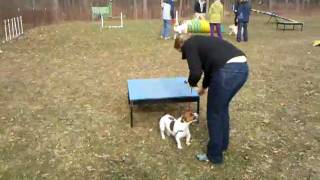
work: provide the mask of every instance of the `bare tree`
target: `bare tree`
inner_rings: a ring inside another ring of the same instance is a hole
[[[272,11],[273,9],[273,0],[269,0],[269,11]]]
[[[210,0],[207,0],[206,11],[207,15],[209,12],[210,4]]]
[[[296,12],[298,12],[299,14],[300,10],[300,0],[296,0]]]
[[[133,0],[133,13],[134,19],[137,19],[138,17],[138,10],[137,1],[135,0]]]
[[[148,18],[148,7],[147,0],[143,0],[143,18],[146,19]]]
[[[59,13],[59,0],[53,0],[52,2],[53,16],[54,21],[58,21]]]
[[[310,0],[302,0],[302,4],[301,7],[302,5],[301,9],[304,10],[305,10],[306,6],[308,9],[310,2]]]
[[[183,0],[180,0],[179,9],[179,16],[182,17],[182,12]]]

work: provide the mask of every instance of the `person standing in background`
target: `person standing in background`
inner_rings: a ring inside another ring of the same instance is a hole
[[[171,0],[165,0],[161,3],[162,11],[163,26],[161,34],[161,39],[165,39],[166,40],[170,39],[171,23],[172,20],[171,9],[170,1],[173,1]]]
[[[235,0],[235,2],[232,7],[233,13],[234,11],[234,17],[235,15],[234,20],[234,25],[237,26],[238,25],[237,14],[238,8],[240,3],[239,0]]]
[[[240,0],[240,1],[237,12],[238,31],[237,36],[237,41],[241,43],[242,37],[244,41],[248,41],[248,32],[247,27],[249,22],[249,18],[251,9],[251,4],[250,6],[249,0]]]
[[[214,27],[216,27],[217,35],[218,33],[218,38],[222,39],[221,26],[221,25],[223,18],[224,13],[223,9],[223,5],[220,0],[215,0],[214,3],[211,4],[209,11],[209,15],[210,29],[210,33],[211,37],[214,37]]]
[[[196,0],[194,7],[195,17],[195,18],[200,19],[205,19],[206,11],[206,7],[207,5],[206,0]]]

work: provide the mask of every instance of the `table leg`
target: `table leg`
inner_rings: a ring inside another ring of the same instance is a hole
[[[197,107],[198,119],[198,123],[199,125],[200,117],[200,97],[199,100],[197,102]]]
[[[133,105],[131,102],[129,106],[130,106],[130,119],[131,117],[130,121],[131,119],[130,123],[131,129],[133,126]]]
[[[133,106],[132,101],[131,103],[129,96],[129,92],[128,95],[128,103],[130,110],[130,123],[131,129],[133,126]]]

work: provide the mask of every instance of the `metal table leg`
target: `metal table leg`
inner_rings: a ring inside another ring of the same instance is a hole
[[[197,108],[198,118],[198,122],[197,122],[199,125],[200,117],[200,97],[199,100],[197,102]]]
[[[130,124],[132,129],[133,125],[133,105],[131,102],[129,106],[130,106],[130,113],[131,121]]]

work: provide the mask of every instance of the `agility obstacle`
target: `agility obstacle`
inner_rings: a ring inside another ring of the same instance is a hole
[[[93,20],[98,17],[100,18],[101,25],[100,27],[101,29],[106,27],[107,28],[123,28],[124,24],[123,23],[123,15],[121,11],[120,16],[121,17],[118,17],[112,16],[112,0],[110,0],[108,4],[106,6],[100,7],[93,7],[91,8],[92,12],[92,20]],[[105,26],[105,19],[109,19],[107,18],[116,19],[120,19],[120,25],[111,25]]]
[[[17,38],[22,35],[23,35],[24,31],[23,29],[23,25],[22,16],[18,16],[9,19],[5,19],[4,22],[4,23],[5,41],[9,41],[13,39]]]
[[[121,17],[110,17],[113,19],[119,18],[120,20],[120,25],[111,25],[105,26],[104,23],[104,18],[101,14],[101,29],[106,27],[109,28],[123,28],[124,27],[123,20],[123,15],[121,11],[120,16]]]
[[[188,102],[197,102],[197,112],[199,115],[200,107],[200,98],[197,92],[192,90],[188,84],[184,83],[187,81],[187,77],[171,77],[169,78],[142,79],[131,79],[127,81],[128,86],[128,102],[130,110],[130,124],[133,128],[133,109],[135,105],[150,104],[162,103],[173,102],[179,103]]]
[[[181,24],[177,23],[179,22],[178,16],[178,12],[176,12],[176,16],[174,28],[175,33],[181,34],[182,33],[210,33],[210,24],[208,20],[204,19],[200,19],[196,18],[188,20],[184,20]],[[225,32],[225,30],[223,24],[221,24],[221,32]],[[175,35],[176,37],[176,34]]]
[[[269,16],[268,22],[267,22],[268,24],[273,17],[276,21],[276,29],[279,30],[277,29],[281,26],[283,27],[282,30],[287,30],[287,27],[290,26],[292,27],[292,30],[295,30],[295,26],[300,26],[300,29],[302,32],[304,24],[305,23],[297,21],[292,19],[286,18],[277,14],[276,12],[270,12],[264,11],[253,9],[250,10],[252,11],[261,14],[263,14]]]

